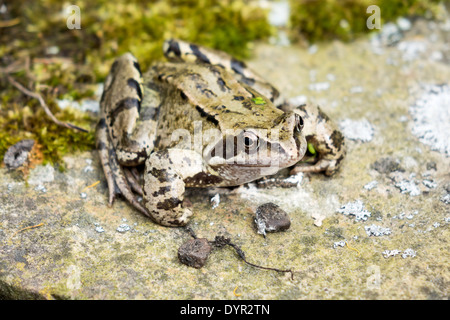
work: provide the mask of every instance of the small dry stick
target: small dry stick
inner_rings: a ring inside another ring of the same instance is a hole
[[[97,181],[92,184],[88,186],[87,186],[82,190],[83,192],[90,188],[97,186],[100,182],[101,181]]]
[[[345,242],[346,246],[350,249],[355,251],[359,254],[357,255],[360,255],[360,251],[357,249],[349,246],[348,242],[346,240]]]
[[[24,94],[36,99],[37,99],[47,115],[51,118],[53,122],[60,126],[62,126],[71,129],[75,129],[84,132],[88,132],[88,131],[82,128],[76,126],[69,123],[62,122],[57,119],[50,110],[49,108],[40,94],[33,92],[29,90],[19,83],[14,80],[8,73],[4,73],[8,81],[15,87]]]
[[[266,270],[270,270],[283,273],[289,273],[291,274],[291,278],[293,281],[294,277],[294,273],[295,272],[290,269],[286,270],[276,268],[268,267],[261,266],[250,262],[246,260],[245,254],[241,248],[235,244],[231,243],[231,239],[223,237],[224,236],[216,236],[214,242],[213,240],[212,244],[218,247],[223,247],[224,245],[228,245],[234,248],[236,252],[239,256],[245,263],[249,265],[257,268]]]
[[[20,23],[20,19],[19,18],[15,18],[13,19],[4,21],[0,21],[0,28],[10,27],[16,25]]]
[[[45,223],[41,223],[36,225],[26,227],[19,230],[14,233],[10,238],[14,237],[14,236],[20,232],[24,231],[24,230],[36,228],[41,226]]]

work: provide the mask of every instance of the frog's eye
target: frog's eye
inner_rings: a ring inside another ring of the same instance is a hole
[[[251,132],[246,131],[248,132],[244,132],[243,137],[243,141],[244,145],[247,150],[253,150],[259,147],[259,141],[258,136]]]
[[[302,117],[300,115],[296,114],[295,117],[295,131],[297,132],[301,132],[304,126],[304,122]]]

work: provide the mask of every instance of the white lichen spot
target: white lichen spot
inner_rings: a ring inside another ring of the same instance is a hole
[[[330,87],[330,83],[328,82],[318,82],[316,83],[311,83],[308,87],[310,91],[325,91],[329,89]]]
[[[396,249],[392,250],[386,250],[382,252],[382,253],[385,259],[386,258],[393,257],[401,253],[401,251]]]
[[[378,184],[379,183],[375,180],[374,180],[370,182],[365,185],[364,184],[364,189],[369,190],[369,191],[376,187]]]
[[[406,31],[411,29],[412,25],[411,21],[408,19],[403,17],[399,17],[396,21],[397,26],[403,31]]]
[[[427,179],[422,181],[422,184],[428,188],[433,189],[431,188],[435,188],[437,187],[437,183],[432,180],[427,180]]]
[[[345,119],[339,123],[339,127],[346,138],[351,140],[364,142],[368,142],[372,140],[374,134],[374,130],[370,122],[365,119],[357,120]]]
[[[412,133],[423,143],[429,146],[433,150],[443,153],[447,156],[450,156],[450,141],[449,137],[450,133],[450,87],[447,85],[429,85],[425,87],[425,91],[420,98],[416,101],[414,105],[410,106],[409,111],[413,118]]]
[[[299,106],[307,103],[308,100],[306,96],[304,95],[299,95],[294,97],[293,97],[289,99],[288,100],[289,103],[295,106]]]
[[[386,228],[379,226],[373,224],[373,225],[364,227],[366,232],[368,236],[375,236],[377,237],[385,235],[389,235],[391,234],[391,230],[388,228]]]
[[[220,196],[218,193],[213,197],[212,197],[210,201],[211,201],[212,205],[212,209],[214,209],[219,205],[220,201]]]
[[[341,213],[345,215],[354,215],[355,217],[355,221],[359,221],[362,220],[366,221],[371,215],[372,214],[368,211],[364,209],[364,205],[361,200],[357,200],[353,202],[349,202],[341,207],[341,208],[336,211],[339,213]]]
[[[264,1],[264,3],[260,2],[261,6],[268,8],[269,6],[270,10],[268,16],[268,20],[271,25],[278,27],[283,27],[287,25],[289,21],[290,13],[290,6],[288,1],[275,1],[277,2],[269,1]]]
[[[304,176],[303,172],[299,172],[299,173],[290,176],[285,179],[284,178],[284,182],[295,185],[294,184],[298,187],[299,187],[303,179],[303,175]]]
[[[344,247],[346,243],[343,239],[342,241],[334,242],[333,247],[335,249],[338,247]]]
[[[443,196],[442,196],[440,200],[446,204],[450,204],[450,193],[447,194]]]
[[[402,59],[405,61],[412,61],[417,59],[418,58],[427,51],[427,46],[426,42],[418,40],[414,40],[410,41],[402,41],[397,45],[397,49],[402,53]]]
[[[409,248],[405,250],[404,250],[402,254],[402,258],[414,257],[416,256],[416,252],[413,249]]]
[[[360,93],[364,92],[364,91],[363,87],[359,86],[355,86],[350,88],[350,93],[354,94],[356,93]]]
[[[412,180],[403,180],[398,182],[394,185],[399,189],[400,189],[401,193],[405,194],[409,194],[411,196],[416,196],[421,194],[421,192],[416,183]]]
[[[40,184],[41,185],[36,186],[35,189],[37,191],[41,191],[39,192],[46,193],[47,191],[48,190],[44,187],[46,186],[44,186]]]
[[[124,223],[125,224],[122,224],[115,230],[121,233],[124,233],[130,230],[131,229],[130,226]]]

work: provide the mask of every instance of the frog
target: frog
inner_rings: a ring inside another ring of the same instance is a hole
[[[143,75],[137,59],[128,51],[114,61],[104,83],[104,89],[100,101],[100,115],[96,130],[96,145],[108,188],[108,205],[112,206],[116,196],[121,195],[134,208],[160,225],[171,227],[185,226],[193,215],[192,206],[186,205],[185,192],[187,188],[226,187],[239,186],[264,177],[273,175],[285,168],[291,168],[291,173],[308,172],[322,172],[329,177],[337,172],[345,155],[345,141],[334,122],[315,104],[293,105],[281,95],[279,90],[246,64],[225,52],[177,39],[167,39],[162,46],[166,61],[155,61]]]

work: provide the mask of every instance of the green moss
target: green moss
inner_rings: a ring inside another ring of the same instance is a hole
[[[381,24],[392,21],[401,16],[423,16],[427,11],[434,15],[437,13],[440,0],[330,0],[319,1],[299,0],[290,0],[291,12],[290,23],[295,35],[312,42],[323,40],[338,39],[346,41],[354,39],[359,36],[378,29],[369,30],[366,25],[366,21],[372,13],[366,13],[367,9],[370,5],[377,5],[380,9]]]
[[[44,158],[44,163],[48,162],[53,163],[60,163],[62,158],[65,154],[80,151],[90,150],[94,148],[94,133],[92,129],[86,133],[63,128],[57,125],[50,120],[36,100],[21,97],[17,97],[17,92],[13,92],[16,88],[9,88],[2,97],[2,102],[0,105],[0,161],[2,161],[6,150],[12,145],[23,139],[34,139],[38,144],[42,146],[42,151]],[[46,100],[55,116],[62,121],[69,122],[80,127],[89,129],[94,127],[95,123],[95,119],[91,118],[88,114],[69,109],[59,110],[54,102],[47,97]],[[15,101],[24,99],[24,105]]]

